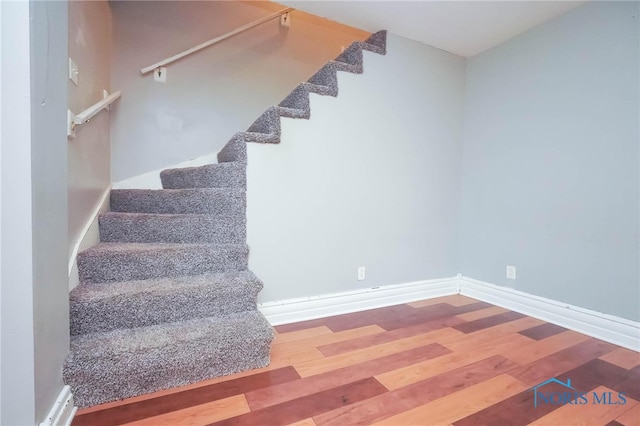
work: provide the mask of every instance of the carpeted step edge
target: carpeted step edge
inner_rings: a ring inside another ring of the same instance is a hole
[[[199,214],[160,214],[109,212],[99,216],[100,242],[147,243],[205,243],[228,244],[239,244],[246,242],[246,217],[241,215],[232,216]]]
[[[386,50],[387,30],[381,30],[372,34],[365,40],[363,45],[363,49],[376,53],[383,55],[386,55]]]
[[[246,189],[246,164],[239,161],[217,163],[194,167],[178,168],[168,169],[161,171],[160,176],[163,188],[168,189],[209,188],[239,188]]]
[[[274,331],[261,313],[255,310],[216,318],[205,318],[139,328],[76,336],[71,339],[71,352],[64,362],[63,377],[65,384],[70,384],[77,407],[86,407],[206,380],[269,365],[270,344],[274,337]]]
[[[122,282],[94,285],[78,285],[70,293],[70,328],[72,336],[128,328],[133,328],[205,317],[219,317],[256,308],[257,295],[263,287],[262,282],[250,271],[210,274]]]
[[[160,244],[138,243],[101,243],[79,253],[77,257],[77,262],[80,282],[85,284],[140,280],[163,277],[172,277],[186,275],[198,275],[211,272],[240,271],[247,269],[249,252],[247,244]]]
[[[215,214],[233,216],[245,214],[246,200],[246,191],[242,188],[199,188],[195,189],[165,189],[157,190],[135,189],[124,189],[112,190],[110,196],[111,211],[130,213],[183,214]]]

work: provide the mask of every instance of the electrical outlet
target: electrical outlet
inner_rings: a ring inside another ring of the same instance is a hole
[[[159,82],[166,83],[167,81],[167,71],[166,67],[159,67],[154,70],[154,81]]]
[[[365,267],[363,266],[359,267],[358,266],[357,274],[357,278],[359,281],[364,280],[365,280]]]
[[[507,265],[506,268],[506,277],[507,279],[516,280],[516,267],[514,266]]]

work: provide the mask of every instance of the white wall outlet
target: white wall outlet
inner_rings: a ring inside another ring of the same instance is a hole
[[[286,13],[280,16],[280,26],[283,27],[288,28],[290,27],[291,15],[288,13]]]
[[[78,85],[79,70],[77,65],[73,59],[69,57],[69,69],[68,67],[69,78],[77,87]]]
[[[360,281],[365,280],[365,267],[363,266],[359,267],[358,266],[357,275],[357,279]]]
[[[514,266],[507,265],[506,268],[506,277],[507,279],[516,280],[516,267]]]
[[[166,83],[167,81],[167,68],[165,67],[159,67],[154,70],[154,81],[159,82]]]

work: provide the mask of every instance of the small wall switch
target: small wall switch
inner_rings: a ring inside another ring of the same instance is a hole
[[[365,279],[365,267],[363,266],[359,267],[358,268],[357,273],[357,277],[358,281],[366,280]]]
[[[154,81],[159,82],[166,83],[167,81],[167,68],[165,67],[159,67],[154,70]]]
[[[291,15],[288,13],[286,13],[280,16],[280,26],[283,27],[289,28],[290,27]]]
[[[79,70],[77,66],[77,65],[73,59],[69,57],[69,66],[68,68],[69,78],[77,87],[78,85]]]
[[[510,265],[506,266],[506,277],[507,279],[516,280],[516,267],[514,266],[508,266]]]

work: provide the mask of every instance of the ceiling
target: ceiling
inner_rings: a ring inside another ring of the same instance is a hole
[[[277,0],[279,3],[371,32],[386,29],[395,34],[424,43],[460,56],[471,57],[584,3],[584,1],[388,1],[355,1]]]

